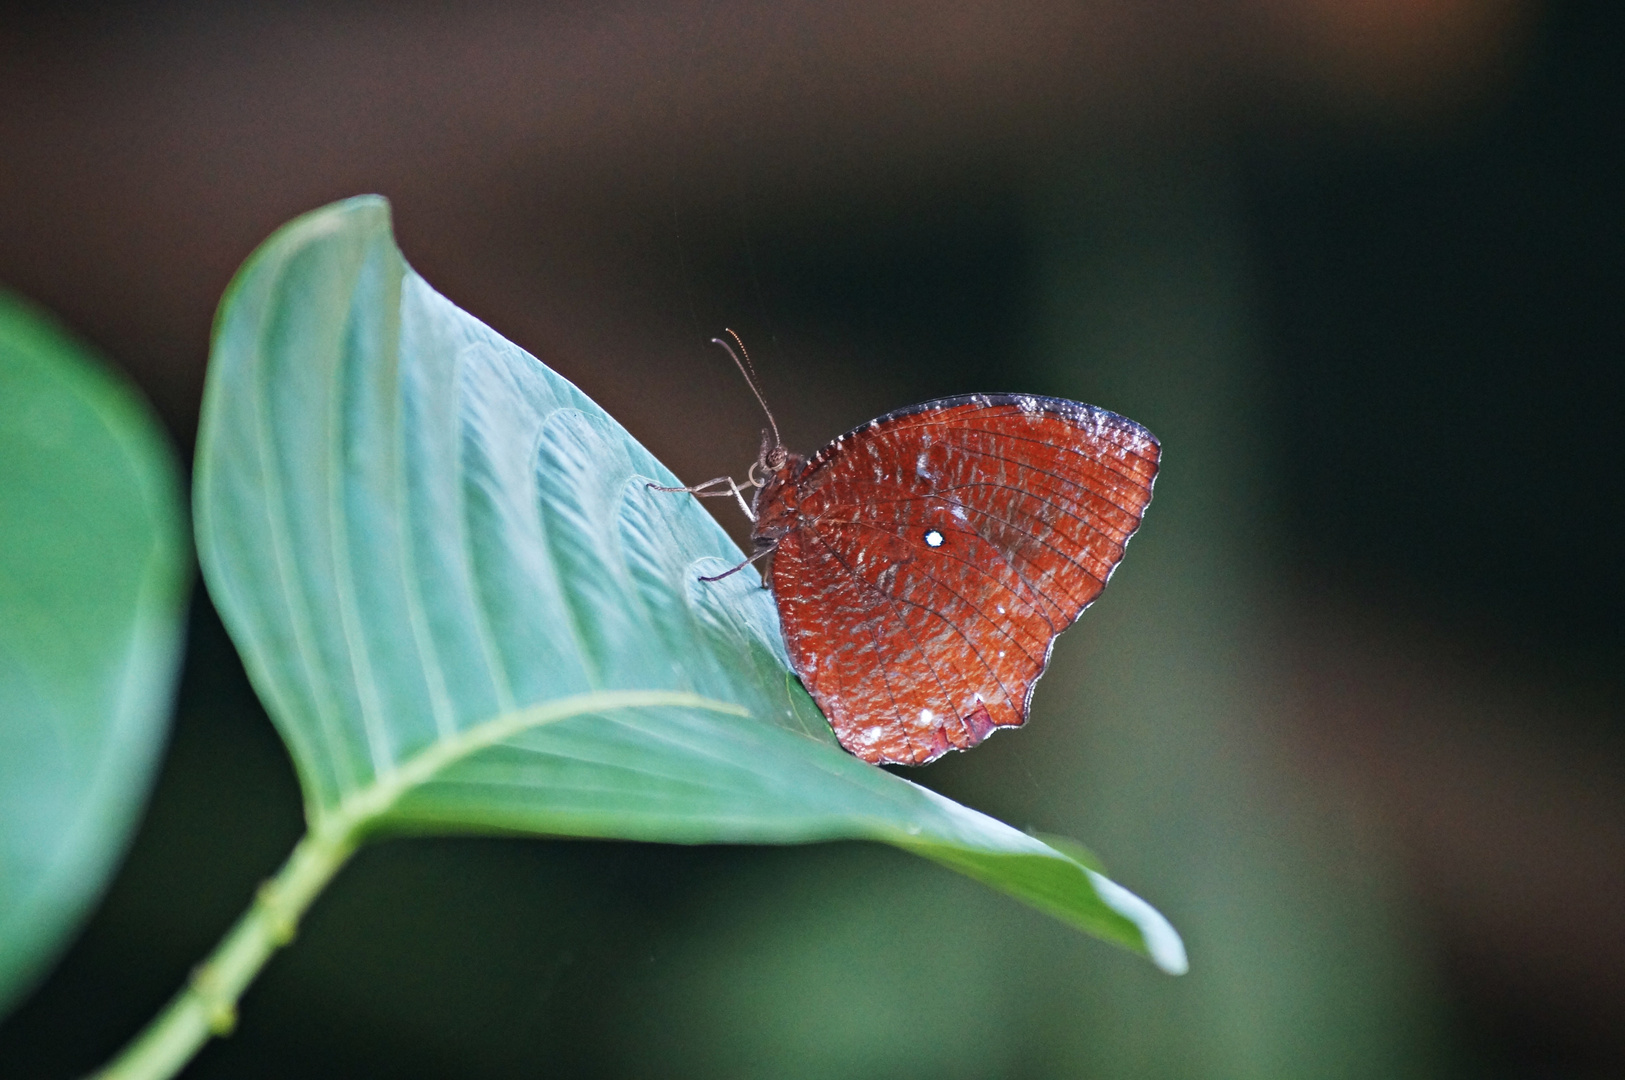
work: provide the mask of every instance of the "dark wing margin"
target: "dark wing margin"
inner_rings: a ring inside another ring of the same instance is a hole
[[[1080,427],[1111,426],[1133,436],[1155,448],[1157,452],[1150,460],[1154,470],[1160,458],[1160,442],[1153,433],[1133,420],[1106,409],[1072,400],[1041,395],[1008,393],[978,393],[945,397],[893,410],[842,434],[819,450],[809,461],[802,475],[808,476],[828,461],[843,443],[889,425],[893,422],[932,412],[944,412],[964,406],[975,406],[978,410],[1012,407],[1020,411],[1038,411],[1064,418]]]

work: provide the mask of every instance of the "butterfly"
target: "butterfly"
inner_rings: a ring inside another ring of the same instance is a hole
[[[770,420],[760,453],[743,484],[724,476],[697,486],[658,489],[736,498],[751,522],[755,554],[713,581],[771,555],[770,582],[792,665],[848,752],[873,763],[923,764],[977,744],[998,728],[1022,726],[1056,638],[1101,594],[1150,502],[1162,448],[1143,426],[1105,409],[1058,398],[1019,394],[976,394],[935,400],[888,413],[839,437],[809,458],[786,450],[748,364],[721,338]]]

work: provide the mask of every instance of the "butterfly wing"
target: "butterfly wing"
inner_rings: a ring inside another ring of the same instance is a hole
[[[1033,687],[1045,668],[1054,639],[1101,593],[1149,502],[1160,453],[1158,441],[1140,425],[1102,409],[1059,399],[1020,395],[979,395],[935,401],[887,415],[832,442],[813,458],[796,483],[800,523],[779,541],[771,574],[790,657],[845,747],[869,761],[919,764],[980,742],[997,727],[1023,724]]]

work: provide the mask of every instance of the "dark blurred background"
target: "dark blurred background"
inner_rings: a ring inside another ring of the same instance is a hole
[[[1131,0],[760,5],[710,1],[618,4],[141,3],[0,8],[0,282],[48,306],[118,360],[156,402],[183,453],[193,441],[213,306],[234,268],[277,224],[329,200],[371,190],[390,196],[406,256],[437,288],[582,386],[682,475],[699,481],[750,463],[761,423],[749,394],[708,338],[728,325],[750,342],[788,442],[804,451],[891,407],[966,390],[1038,390],[1099,403],[1146,423],[1166,447],[1157,499],[1111,591],[1058,646],[1028,729],[909,775],[1017,825],[1079,837],[1185,932],[1193,971],[1177,980],[950,874],[883,848],[732,849],[508,840],[400,841],[363,853],[244,1000],[240,1029],[197,1059],[191,1077],[1609,1077],[1625,1075],[1625,561],[1619,557],[1625,489],[1625,8],[1599,0]],[[291,770],[205,597],[198,598],[172,749],[133,851],[93,922],[53,975],[0,1029],[0,1075],[76,1076],[113,1052],[176,988],[298,837],[301,809]]]

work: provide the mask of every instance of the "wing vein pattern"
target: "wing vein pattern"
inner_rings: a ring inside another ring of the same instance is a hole
[[[789,650],[800,674],[848,749],[872,761],[919,763],[976,743],[997,728],[1024,723],[1033,687],[1046,666],[1055,634],[1069,626],[1102,592],[1150,500],[1161,447],[1145,428],[1105,410],[1058,399],[1013,395],[979,395],[933,402],[896,412],[846,434],[817,453],[795,479],[796,521],[779,540],[771,574]]]

